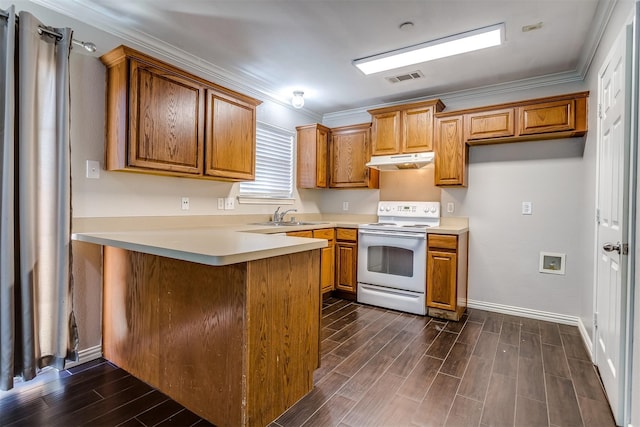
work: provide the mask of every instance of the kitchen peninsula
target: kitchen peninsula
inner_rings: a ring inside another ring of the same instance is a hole
[[[313,388],[313,373],[319,364],[320,277],[320,249],[326,246],[326,240],[248,233],[226,227],[182,229],[75,233],[73,239],[104,246],[103,347],[104,357],[168,395],[197,414],[220,426],[267,425]]]

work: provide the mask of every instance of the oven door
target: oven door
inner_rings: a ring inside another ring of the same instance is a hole
[[[358,282],[414,292],[424,293],[426,289],[426,233],[385,231],[360,229],[358,244],[358,269],[357,274]]]

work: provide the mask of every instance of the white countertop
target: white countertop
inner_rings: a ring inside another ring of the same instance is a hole
[[[327,241],[323,239],[292,237],[283,234],[292,231],[339,227],[356,228],[360,222],[336,220],[319,221],[311,224],[292,226],[274,226],[230,223],[211,226],[189,226],[188,222],[177,226],[173,224],[168,228],[143,229],[127,227],[113,229],[113,221],[104,218],[85,231],[73,233],[72,240],[120,248],[128,250],[215,266],[233,264],[327,247]],[[468,220],[464,218],[442,218],[440,227],[428,228],[428,233],[449,234],[460,234],[468,232]],[[122,227],[122,223],[118,222],[118,227]]]
[[[91,232],[73,233],[72,239],[79,241],[120,248],[155,255],[215,266],[232,264],[327,247],[327,241],[323,239],[317,239],[293,237],[245,232],[226,228],[194,228],[187,229],[132,231]]]

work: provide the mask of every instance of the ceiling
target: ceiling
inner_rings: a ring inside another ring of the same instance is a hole
[[[304,91],[307,111],[322,114],[471,90],[494,85],[529,85],[537,81],[580,79],[584,77],[614,2],[606,0],[421,0],[35,0],[31,1],[153,50],[170,53],[170,57],[189,63],[225,81],[231,81],[262,95],[262,99],[288,102],[294,89]],[[365,76],[351,63],[355,59],[503,22],[506,27],[506,41],[504,45],[382,73]],[[420,70],[425,78],[397,83],[389,83],[385,77]],[[523,32],[522,26],[543,23],[539,30]],[[114,48],[92,39],[98,45],[100,54]],[[414,24],[410,30],[400,30],[399,25],[408,21]]]

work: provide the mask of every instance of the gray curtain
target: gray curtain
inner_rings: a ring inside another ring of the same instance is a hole
[[[0,104],[2,146],[0,152],[2,168],[0,175],[1,210],[0,227],[0,390],[7,390],[13,387],[14,376],[21,376],[25,381],[34,378],[39,369],[49,365],[62,370],[66,359],[76,360],[77,337],[72,308],[72,292],[70,242],[71,198],[69,124],[69,59],[72,30],[46,27],[28,12],[21,12],[17,22],[13,5],[1,20],[0,61],[1,95]],[[57,32],[59,36],[47,34],[42,28]]]

